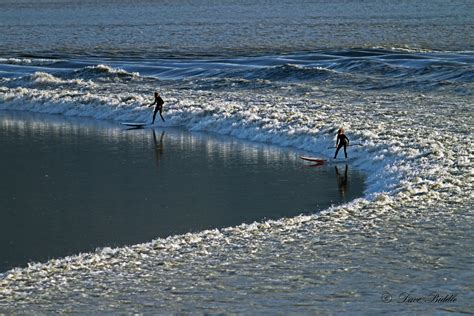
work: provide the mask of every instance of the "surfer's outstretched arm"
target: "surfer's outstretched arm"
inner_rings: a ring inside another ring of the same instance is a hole
[[[153,107],[151,106],[155,105],[156,101],[152,101],[154,102],[146,106],[149,107]]]

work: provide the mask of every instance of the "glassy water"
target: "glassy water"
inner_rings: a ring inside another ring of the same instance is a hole
[[[334,204],[339,204],[361,196],[364,188],[364,176],[342,161],[336,165],[316,166],[303,163],[293,150],[199,133],[191,133],[178,129],[127,129],[118,125],[82,119],[14,112],[1,112],[0,117],[0,144],[3,156],[0,174],[2,220],[0,234],[1,270],[53,258],[94,250],[98,247],[130,245],[172,235],[230,226],[264,220],[318,212]]]

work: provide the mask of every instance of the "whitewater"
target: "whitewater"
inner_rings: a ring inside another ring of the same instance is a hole
[[[153,92],[159,90],[165,102],[163,126],[219,134],[291,148],[296,152],[325,157],[331,155],[337,129],[343,126],[351,141],[363,145],[350,148],[351,165],[368,173],[367,188],[363,197],[318,213],[161,238],[128,247],[98,249],[94,252],[65,257],[0,273],[0,313],[114,313],[295,313],[340,314],[419,313],[457,314],[473,312],[473,176],[471,143],[473,120],[474,57],[471,32],[451,36],[454,22],[431,28],[432,11],[420,11],[420,24],[413,25],[415,11],[406,12],[403,0],[391,11],[395,15],[375,20],[372,26],[377,39],[367,40],[364,25],[355,24],[356,44],[343,35],[327,47],[316,46],[307,35],[299,41],[289,35],[281,41],[275,32],[251,36],[248,45],[238,49],[225,40],[212,51],[211,43],[219,42],[214,33],[170,46],[137,47],[138,54],[129,54],[134,43],[125,42],[127,48],[104,54],[100,46],[93,55],[83,51],[80,45],[32,54],[21,54],[24,43],[19,41],[10,51],[2,52],[0,60],[0,110],[14,110],[92,118],[116,122],[150,120],[150,110],[141,106],[151,101]],[[405,292],[415,296],[456,295],[456,302],[448,304],[412,304],[400,302]],[[350,31],[345,19],[353,21],[350,13],[336,17],[341,24],[318,20],[332,35]],[[465,13],[442,18],[460,17],[465,28],[472,27],[472,4],[458,0]],[[301,27],[310,34],[304,7],[298,3],[288,16],[305,15]],[[202,21],[205,30],[221,29],[230,24]],[[389,19],[394,28],[385,34],[377,23]],[[291,34],[295,24],[282,24],[282,34]],[[215,39],[192,50],[202,37]],[[434,10],[429,2],[419,1],[417,5]],[[357,23],[363,23],[361,10],[355,12]],[[382,7],[383,1],[373,1],[370,6]],[[276,11],[284,15],[284,5],[278,5]],[[287,40],[296,42],[293,47],[282,45]]]
[[[400,284],[409,284],[409,290],[425,291],[454,289],[467,294],[472,276],[470,271],[472,244],[458,241],[472,238],[472,150],[464,141],[472,132],[471,94],[474,56],[470,53],[450,54],[447,58],[440,54],[375,50],[305,53],[292,55],[218,59],[148,60],[147,65],[135,60],[106,60],[2,59],[2,73],[9,72],[1,80],[0,109],[21,110],[119,121],[147,121],[151,113],[140,105],[149,102],[151,93],[158,87],[166,101],[166,121],[163,125],[229,135],[244,139],[287,146],[317,155],[329,155],[325,149],[333,144],[336,130],[343,125],[353,141],[364,145],[350,149],[354,165],[368,172],[368,188],[364,197],[341,207],[335,207],[318,214],[258,223],[154,240],[149,243],[116,249],[105,248],[93,253],[69,257],[6,272],[2,277],[2,305],[8,307],[11,301],[26,309],[41,306],[67,311],[54,304],[58,295],[65,295],[72,305],[106,311],[119,302],[124,288],[130,289],[126,302],[127,310],[133,311],[145,301],[174,310],[166,303],[170,293],[178,297],[185,296],[189,305],[218,293],[224,299],[226,291],[236,301],[243,295],[259,304],[275,291],[287,298],[278,304],[285,305],[296,296],[302,301],[315,299],[318,288],[327,282],[334,283],[334,291],[354,279],[365,282],[363,288],[372,295],[374,304],[381,303],[377,295],[385,290],[406,291]],[[340,294],[347,298],[356,298],[363,295],[357,285]],[[370,277],[379,269],[384,271],[385,284],[377,277]],[[218,311],[220,306],[233,303],[225,300],[210,303]],[[333,259],[338,262],[338,273],[333,274]],[[327,304],[336,299],[329,290]],[[362,308],[364,304],[360,301],[349,308]],[[429,282],[422,270],[431,270]],[[398,274],[399,267],[407,267],[403,274]],[[298,304],[288,310],[299,311]],[[276,271],[285,271],[282,278]]]

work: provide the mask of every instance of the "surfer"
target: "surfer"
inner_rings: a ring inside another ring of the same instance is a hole
[[[155,100],[149,105],[147,106],[150,107],[156,104],[156,106],[154,110],[152,124],[154,123],[156,116],[157,112],[159,111],[162,121],[165,122],[165,121],[162,115],[163,106],[164,102],[158,92],[155,92],[154,95]]]
[[[336,141],[336,153],[335,151],[334,159],[336,159],[338,152],[340,149],[340,148],[344,147],[344,152],[346,160],[348,158],[346,148],[349,144],[349,140],[344,133],[344,129],[342,128],[341,127],[338,131],[338,133]]]

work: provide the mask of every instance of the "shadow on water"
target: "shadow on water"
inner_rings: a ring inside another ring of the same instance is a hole
[[[344,169],[344,173],[342,175],[339,171],[338,167],[336,166],[335,165],[335,170],[337,178],[338,185],[341,196],[342,197],[344,198],[346,195],[348,187],[348,165],[346,164]]]
[[[363,195],[365,176],[356,170],[336,170],[337,186],[334,182],[334,167],[306,168],[294,151],[290,149],[238,140],[233,138],[185,131],[178,129],[141,129],[127,130],[118,124],[85,119],[17,112],[0,111],[0,147],[2,151],[0,167],[0,217],[0,271],[17,266],[22,266],[31,261],[40,261],[93,250],[98,247],[110,246],[114,247],[149,241],[155,238],[270,219],[315,213],[332,205],[345,202]]]
[[[160,161],[161,157],[163,154],[163,139],[165,134],[165,130],[161,131],[159,140],[158,140],[156,135],[156,131],[153,129],[152,131],[153,135],[154,145],[156,161],[156,165],[159,170]]]
[[[334,166],[335,170],[338,187],[339,189],[340,197],[345,200],[347,194],[348,188],[348,165],[349,164],[345,163],[344,171],[342,174],[339,170],[338,166],[336,165]],[[306,166],[312,168],[327,167],[327,163],[323,162],[316,162]]]

